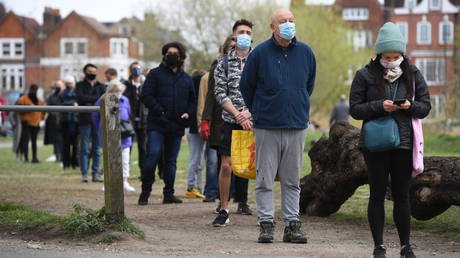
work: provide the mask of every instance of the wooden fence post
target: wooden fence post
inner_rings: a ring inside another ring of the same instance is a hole
[[[122,169],[121,136],[118,99],[115,94],[105,94],[101,97],[100,108],[101,122],[103,145],[103,160],[104,174],[105,196],[105,207],[106,219],[109,221],[117,221],[124,218],[124,197],[123,186]]]

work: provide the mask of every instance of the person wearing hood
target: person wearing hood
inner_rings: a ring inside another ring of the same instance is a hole
[[[176,173],[176,165],[182,138],[184,136],[185,128],[189,126],[191,122],[190,115],[196,112],[196,101],[194,88],[192,78],[182,69],[186,56],[186,51],[184,46],[178,42],[166,43],[162,48],[163,60],[158,67],[150,71],[143,86],[140,98],[141,102],[149,109],[147,120],[147,149],[143,168],[141,172],[142,190],[138,201],[138,205],[147,205],[155,178],[155,168],[160,158],[163,145],[164,147],[165,167],[163,177],[165,185],[163,189],[163,204],[176,203],[181,203],[183,201],[174,196],[174,185]]]
[[[350,97],[350,115],[357,120],[363,120],[363,127],[369,121],[386,116],[389,116],[394,119],[398,127],[400,142],[398,147],[384,151],[370,151],[366,146],[363,128],[357,147],[361,150],[368,169],[368,179],[370,192],[367,215],[374,242],[373,258],[386,258],[386,251],[383,241],[383,237],[385,218],[384,202],[389,179],[391,176],[391,186],[393,202],[393,217],[399,236],[401,248],[400,257],[409,258],[415,258],[410,243],[410,231],[411,211],[409,197],[409,192],[412,170],[412,165],[413,132],[412,119],[417,118],[421,119],[427,116],[431,108],[429,91],[426,83],[420,71],[410,61],[405,55],[407,44],[395,23],[388,22],[381,27],[375,44],[375,51],[376,57],[367,65],[356,73],[351,86]]]
[[[28,150],[29,138],[32,144],[32,155],[33,153],[32,163],[39,163],[37,156],[37,137],[40,127],[39,128],[40,122],[44,119],[46,112],[20,112],[20,118],[22,125],[21,146],[22,152],[24,155],[24,162],[28,162]],[[38,86],[36,84],[32,84],[29,89],[28,94],[23,96],[17,101],[17,105],[45,105],[45,102],[41,99],[37,97]]]

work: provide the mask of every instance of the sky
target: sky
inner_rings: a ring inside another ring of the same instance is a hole
[[[61,17],[65,17],[73,10],[80,14],[95,18],[101,22],[114,22],[126,17],[136,16],[142,19],[144,11],[159,5],[163,5],[168,1],[160,0],[1,0],[5,5],[7,10],[13,10],[16,14],[34,18],[42,25],[44,8],[49,7],[60,10]],[[277,1],[287,6],[290,1],[288,0],[279,0]],[[318,0],[321,1],[331,1],[329,0]],[[247,0],[250,1],[257,1],[255,0]]]
[[[80,14],[93,17],[102,22],[111,22],[118,21],[124,17],[131,17],[134,15],[142,19],[146,7],[151,7],[158,3],[163,2],[160,0],[82,0],[0,0],[5,4],[7,11],[12,10],[17,14],[22,15],[36,19],[41,25],[43,20],[43,14],[45,7],[50,7],[55,9],[59,9],[62,17],[65,17],[73,10]]]

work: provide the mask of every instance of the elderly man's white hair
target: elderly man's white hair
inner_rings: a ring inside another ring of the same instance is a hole
[[[126,86],[118,80],[116,79],[112,80],[109,83],[106,91],[109,93],[113,93],[114,91],[118,89],[124,92],[126,88]]]

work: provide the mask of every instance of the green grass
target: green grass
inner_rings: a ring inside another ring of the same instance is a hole
[[[0,203],[0,225],[10,227],[14,226],[18,226],[22,227],[26,229],[30,229],[39,227],[42,228],[47,228],[52,227],[58,224],[63,221],[63,218],[58,216],[52,215],[48,213],[40,211],[36,211],[24,208],[23,206],[16,205],[9,203]]]
[[[425,221],[420,221],[412,218],[412,229],[415,233],[419,232],[430,233],[436,233],[444,237],[452,238],[460,242],[460,206],[451,206],[448,210],[432,219]],[[333,220],[351,223],[367,224],[367,207],[369,195],[369,185],[364,185],[356,189],[355,194],[345,202],[337,212],[324,219],[327,220]],[[452,135],[442,134],[440,135],[425,135],[425,156],[460,156],[460,135]],[[395,228],[392,215],[393,209],[393,202],[386,200],[385,203],[386,224]],[[310,164],[310,160],[307,154],[304,158],[304,162],[308,162],[308,164],[304,164],[304,169],[301,176],[304,176],[311,171]],[[315,132],[309,135],[312,137],[306,141],[317,139],[321,137],[321,132]],[[306,144],[305,150],[307,153],[309,149]]]
[[[439,134],[441,135],[424,135],[425,145],[425,152],[427,156],[433,153],[445,154],[460,155],[460,135]],[[443,155],[446,156],[448,155]]]
[[[58,216],[50,214],[46,212],[31,210],[19,205],[15,205],[10,203],[0,203],[0,226],[9,227],[18,227],[31,230],[44,229],[59,227],[62,232],[74,237],[82,237],[101,233],[112,229],[116,231],[130,233],[138,236],[143,239],[145,238],[144,232],[138,228],[126,217],[119,221],[112,224],[105,220],[105,215],[104,208],[97,210],[93,210],[74,203],[74,212],[69,216]],[[121,239],[121,236],[109,234],[101,238],[100,242],[106,243]]]
[[[4,182],[19,182],[23,181],[34,182],[45,182],[51,180],[56,183],[63,182],[78,182],[80,178],[80,172],[75,170],[63,171],[59,164],[51,162],[44,162],[52,153],[52,147],[48,145],[39,148],[38,158],[43,162],[36,164],[26,164],[22,162],[17,162],[10,148],[0,148],[0,179]],[[64,221],[63,217],[55,216],[47,213],[28,210],[22,207],[3,203],[0,207],[0,225],[11,226],[20,224],[26,227],[45,226],[53,225],[54,221]],[[428,221],[422,221],[412,220],[414,232],[435,233],[458,241],[460,237],[460,207],[452,207],[442,214]],[[339,221],[367,225],[367,205],[369,192],[368,185],[363,185],[356,190],[355,194],[344,203],[338,212],[326,218],[320,218],[329,221]],[[453,136],[445,135],[425,135],[425,156],[460,156],[460,136]],[[177,163],[176,190],[181,187],[186,188],[189,152],[188,143],[183,140]],[[311,147],[311,142],[320,138],[323,133],[315,131],[308,131],[305,148],[302,177],[310,173],[311,169],[308,153]],[[140,173],[139,168],[135,161],[137,161],[137,144],[132,148],[131,159],[131,180],[136,181]],[[387,225],[393,225],[387,229],[395,229],[392,217],[392,201],[386,201],[385,205]],[[251,205],[255,205],[254,191],[255,185],[255,180],[250,180],[248,201]],[[136,234],[142,237],[142,233],[136,233],[131,227],[129,222],[125,221],[121,223],[119,230]],[[279,183],[274,183],[275,198],[279,198],[281,189]],[[105,236],[100,241],[112,241],[118,237]],[[205,182],[205,171],[203,171],[203,187]],[[161,180],[157,182],[162,185]]]

